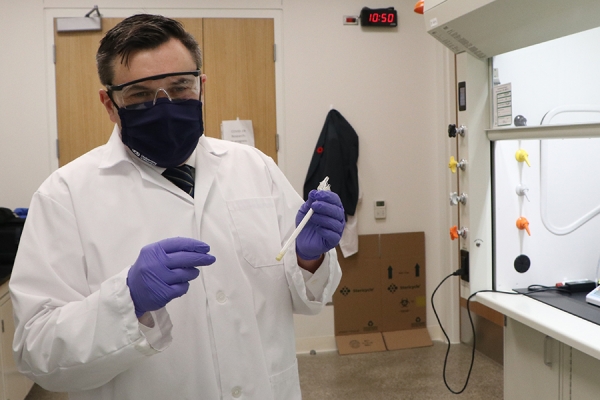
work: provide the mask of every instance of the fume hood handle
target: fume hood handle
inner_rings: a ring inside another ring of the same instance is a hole
[[[544,343],[544,364],[549,367],[552,368],[553,362],[553,343],[554,339],[553,338],[549,336],[545,336]]]

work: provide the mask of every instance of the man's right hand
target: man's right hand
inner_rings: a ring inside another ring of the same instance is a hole
[[[137,259],[128,272],[127,282],[135,308],[135,313],[138,318],[148,311],[153,311],[163,307],[172,300],[185,294],[189,287],[189,281],[197,278],[200,272],[196,267],[209,265],[215,262],[215,257],[206,253],[211,249],[206,243],[190,238],[176,237],[162,240],[148,245],[142,248]]]

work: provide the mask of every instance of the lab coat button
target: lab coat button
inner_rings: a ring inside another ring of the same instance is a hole
[[[227,298],[224,292],[220,291],[219,291],[216,296],[217,302],[221,303],[225,303],[227,299]]]
[[[239,398],[241,396],[242,392],[242,391],[241,387],[237,386],[233,388],[231,393],[234,398]]]

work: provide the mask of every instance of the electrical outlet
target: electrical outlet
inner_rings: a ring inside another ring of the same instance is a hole
[[[461,279],[464,281],[469,282],[469,252],[466,250],[461,250],[460,261],[460,269],[464,270],[462,276],[461,274]]]

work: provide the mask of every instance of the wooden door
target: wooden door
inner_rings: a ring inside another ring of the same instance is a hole
[[[107,31],[118,23],[122,19],[102,18],[102,32],[75,32],[57,33],[55,29],[56,79],[58,149],[59,165],[62,166],[90,150],[107,142],[114,125],[108,118],[105,108],[100,102],[98,93],[103,87],[100,83],[96,69],[95,56],[101,39]]]
[[[204,49],[205,61],[204,70],[207,76],[205,99],[206,121],[205,120],[206,135],[220,138],[220,125],[222,120],[252,120],[255,139],[255,146],[271,157],[277,162],[274,45],[274,26],[273,19],[214,19],[204,19]]]
[[[241,20],[184,18],[179,20],[196,39],[203,50],[203,72],[207,74],[208,80],[204,86],[205,96],[205,131],[207,136],[220,137],[220,121],[227,119],[249,119],[253,121],[256,147],[277,161],[276,144],[275,83],[273,55],[274,36],[272,19],[245,19]],[[99,100],[98,91],[103,88],[97,75],[95,56],[100,41],[106,32],[120,22],[122,18],[102,18],[102,32],[81,32],[55,33],[56,59],[56,80],[59,165],[62,166],[90,150],[107,142],[114,126]],[[234,63],[228,64],[231,52],[237,54]],[[222,101],[225,99],[237,99],[233,101]]]

